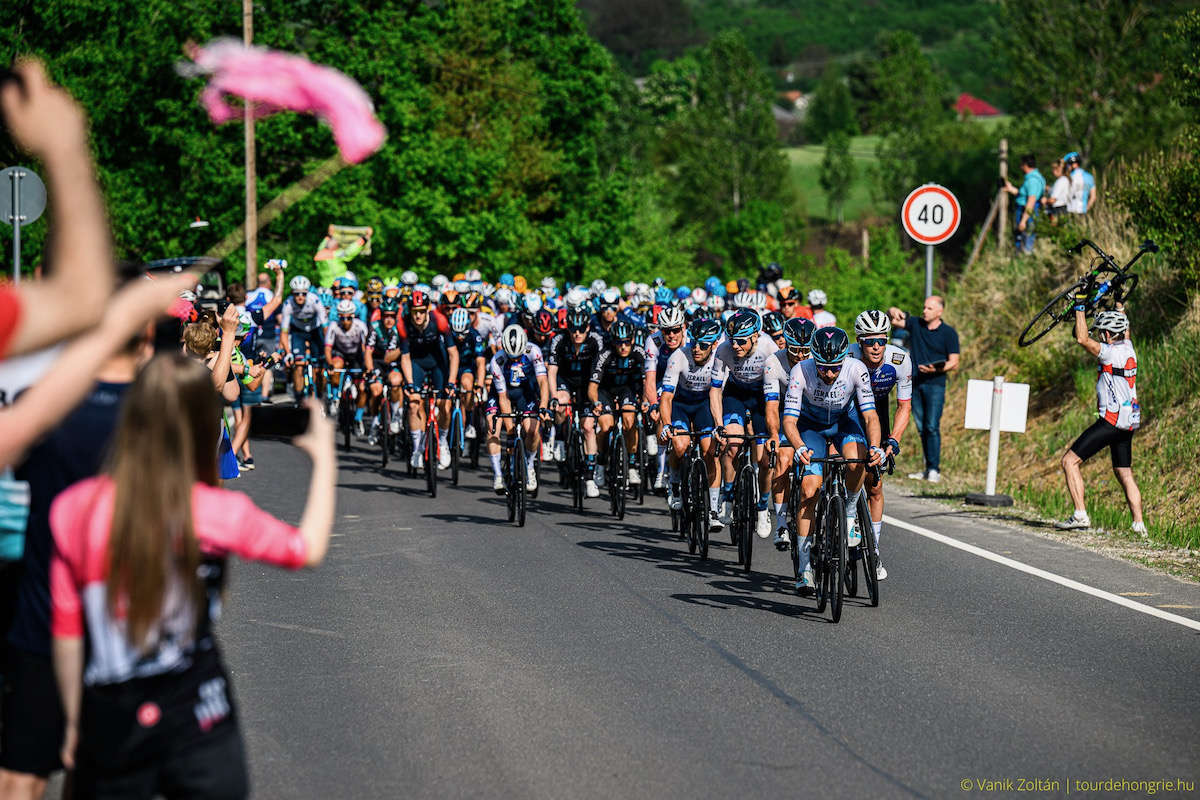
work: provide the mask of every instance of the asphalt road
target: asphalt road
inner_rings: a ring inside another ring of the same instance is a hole
[[[220,635],[234,678],[258,798],[618,798],[1063,796],[1080,793],[1080,781],[1185,780],[1200,788],[1200,633],[886,525],[880,544],[889,573],[879,609],[851,599],[838,625],[793,592],[789,558],[758,542],[754,573],[743,574],[723,532],[708,561],[700,563],[670,531],[663,500],[653,498],[617,524],[598,499],[580,516],[557,486],[544,488],[523,530],[511,526],[487,476],[474,474],[430,500],[421,480],[378,470],[375,455],[363,447],[342,456],[336,537],[323,567],[296,574],[254,564],[237,564]],[[1200,588],[1086,551],[910,499],[891,497],[887,514],[1093,586],[1200,619]],[[255,441],[256,470],[234,485],[286,520],[300,518],[308,465],[299,451],[279,441]],[[1012,781],[1004,791],[987,791],[979,780]],[[1146,796],[1116,787],[1091,797]]]

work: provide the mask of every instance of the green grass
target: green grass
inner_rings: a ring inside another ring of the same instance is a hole
[[[826,195],[819,184],[820,166],[825,154],[825,147],[820,144],[800,147],[786,148],[784,152],[788,159],[792,178],[806,204],[809,216],[815,220],[833,221],[828,212]],[[875,154],[879,136],[858,136],[851,140],[851,150],[859,171],[844,208],[844,219],[848,222],[878,215],[879,211],[871,197],[870,184],[867,168],[877,162]]]

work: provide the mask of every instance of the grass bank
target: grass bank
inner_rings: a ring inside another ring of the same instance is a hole
[[[821,145],[809,145],[801,147],[785,148],[785,153],[789,162],[792,179],[805,201],[809,216],[814,220],[833,221],[828,213],[827,196],[820,186],[820,167],[825,154],[825,147]],[[844,218],[848,222],[872,218],[881,213],[872,199],[871,186],[868,169],[877,163],[876,150],[879,136],[857,136],[851,140],[851,152],[858,170],[856,177],[844,206]]]
[[[963,430],[967,378],[989,380],[996,375],[1032,385],[1027,434],[1002,434],[998,490],[1011,495],[1024,508],[1048,518],[1064,518],[1071,510],[1058,461],[1077,436],[1095,420],[1095,361],[1074,342],[1070,329],[1062,325],[1028,349],[1016,344],[1018,333],[1056,290],[1087,270],[1088,260],[1065,255],[1065,243],[1042,238],[1032,256],[1015,259],[1007,252],[988,252],[956,281],[949,292],[946,320],[958,330],[963,348],[962,367],[950,383],[943,423],[943,483],[936,492],[943,495],[982,490],[986,471],[987,432]],[[1200,524],[1189,502],[1196,494],[1195,458],[1200,449],[1200,422],[1196,398],[1200,396],[1200,297],[1188,297],[1161,257],[1145,257],[1136,268],[1142,282],[1128,307],[1139,364],[1137,388],[1144,421],[1134,440],[1134,471],[1140,487],[1151,541],[1163,547],[1197,548],[1200,543]],[[1129,511],[1105,451],[1084,464],[1088,509],[1094,524],[1119,536],[1131,536]],[[1140,239],[1120,215],[1100,213],[1071,236],[1085,235],[1125,263]],[[906,472],[918,469],[921,450],[914,430],[900,467]]]

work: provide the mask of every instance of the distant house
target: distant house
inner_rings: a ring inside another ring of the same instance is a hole
[[[959,119],[969,116],[984,118],[1000,116],[1002,112],[998,109],[985,101],[964,92],[958,98],[955,104],[955,109]]]
[[[790,106],[796,112],[802,112],[807,108],[809,100],[801,91],[790,90],[782,93],[781,96]]]

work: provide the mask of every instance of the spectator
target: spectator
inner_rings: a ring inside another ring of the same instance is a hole
[[[1057,225],[1060,217],[1066,214],[1070,195],[1070,180],[1065,173],[1065,168],[1063,159],[1057,159],[1052,166],[1052,173],[1054,177],[1054,182],[1050,190],[1048,200],[1050,221],[1052,225]]]
[[[1036,158],[1032,153],[1021,156],[1020,166],[1025,178],[1019,190],[1010,182],[1005,180],[1004,190],[1016,197],[1015,225],[1016,229],[1015,246],[1018,253],[1032,253],[1036,234],[1036,226],[1039,204],[1046,188],[1046,181],[1036,167]]]
[[[251,313],[258,312],[262,314],[254,345],[259,355],[274,353],[278,348],[278,311],[283,301],[283,271],[287,265],[287,261],[269,260],[266,265],[269,270],[274,270],[276,275],[275,284],[278,291],[271,289],[271,278],[268,271],[260,271],[257,276],[258,288],[246,294],[245,309]],[[273,371],[267,370],[262,386],[262,402],[269,405],[272,401],[274,378]],[[273,303],[275,296],[279,296],[279,302]]]
[[[808,293],[808,297],[811,314],[811,318],[817,328],[836,326],[836,316],[824,309],[827,302],[827,295],[821,290],[813,290]]]
[[[50,510],[55,547],[51,565],[53,660],[66,721],[61,761],[75,772],[75,792],[83,797],[243,797],[248,792],[244,752],[227,674],[213,632],[228,555],[294,568],[319,565],[327,549],[335,507],[336,462],[332,424],[310,400],[308,432],[295,442],[311,456],[313,467],[307,503],[298,529],[268,515],[242,494],[217,488],[216,442],[219,409],[207,370],[179,354],[165,354],[152,361],[128,390],[107,474],[78,483],[60,495]]]
[[[16,144],[37,158],[47,170],[50,218],[57,222],[52,234],[55,268],[48,279],[18,288],[0,286],[0,359],[45,348],[94,326],[102,319],[113,284],[111,242],[103,204],[88,151],[86,118],[72,98],[63,90],[50,83],[40,62],[28,59],[15,66],[15,78],[0,82],[0,113]]]
[[[911,352],[917,371],[913,376],[912,410],[920,433],[925,463],[924,471],[909,474],[910,478],[936,483],[940,481],[940,422],[945,401],[946,374],[959,366],[959,341],[956,331],[943,321],[944,301],[940,296],[932,295],[926,299],[921,317],[918,318],[895,307],[888,309],[893,326],[906,329],[910,338]]]
[[[1094,177],[1082,168],[1080,155],[1074,151],[1065,155],[1063,159],[1069,171],[1070,189],[1068,204],[1068,211],[1077,214],[1084,214],[1094,205],[1096,198],[1096,191]]]

